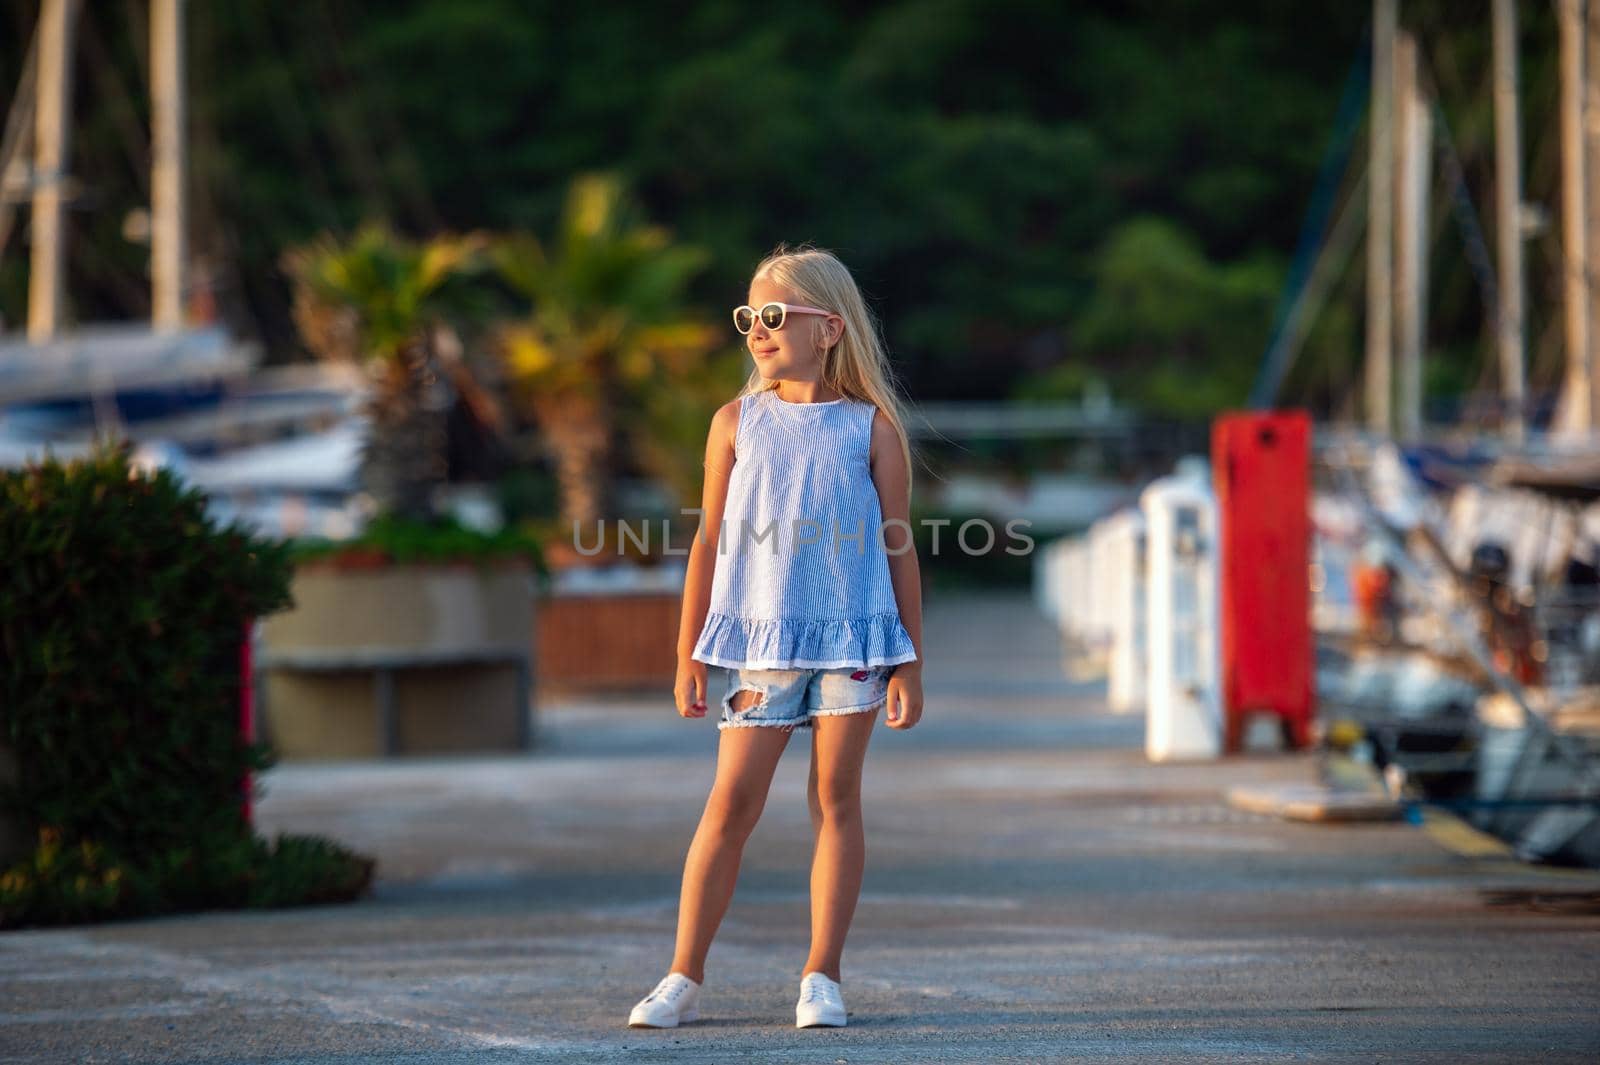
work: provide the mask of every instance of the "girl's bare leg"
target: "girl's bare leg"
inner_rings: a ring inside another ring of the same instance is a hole
[[[812,937],[810,955],[802,972],[819,971],[842,983],[840,968],[843,947],[859,896],[865,861],[864,826],[860,798],[862,770],[868,743],[877,720],[877,711],[840,715],[820,715],[813,718],[812,759],[808,796],[815,836],[811,881]]]
[[[744,846],[762,811],[778,761],[789,740],[789,731],[776,727],[754,726],[721,729],[715,781],[687,855],[682,882],[675,954],[671,970],[683,974],[699,983],[704,983],[704,964],[709,948],[734,892]],[[742,709],[758,696],[754,691],[737,692],[732,707]]]

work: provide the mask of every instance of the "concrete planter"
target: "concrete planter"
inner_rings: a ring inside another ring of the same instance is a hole
[[[533,587],[530,570],[522,562],[487,565],[421,563],[369,565],[353,569],[328,562],[303,565],[292,582],[295,608],[263,622],[257,672],[265,737],[284,758],[351,758],[403,753],[434,753],[524,749],[532,744],[530,647],[533,639]]]

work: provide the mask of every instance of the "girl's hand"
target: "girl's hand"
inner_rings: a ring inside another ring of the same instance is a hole
[[[702,719],[706,714],[707,668],[705,663],[692,659],[681,659],[678,664],[674,689],[675,700],[679,716]]]
[[[922,662],[909,662],[898,665],[890,676],[887,703],[887,723],[890,728],[909,729],[919,722],[923,707]]]

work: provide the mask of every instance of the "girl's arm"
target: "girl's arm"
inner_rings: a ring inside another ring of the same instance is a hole
[[[880,411],[874,418],[870,450],[871,475],[878,492],[884,523],[898,518],[899,523],[885,526],[883,534],[891,580],[902,622],[911,638],[918,657],[916,661],[899,664],[895,670],[896,676],[903,672],[920,674],[923,663],[921,586],[920,567],[911,532],[909,509],[909,475],[899,437],[891,421]]]
[[[722,523],[730,476],[735,460],[733,443],[739,415],[739,401],[731,401],[719,409],[713,417],[708,434],[704,463],[705,473],[700,522],[688,555],[677,653],[680,666],[692,661],[691,656],[708,613],[718,535]]]

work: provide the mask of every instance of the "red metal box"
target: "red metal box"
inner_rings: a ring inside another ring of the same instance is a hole
[[[1220,545],[1218,558],[1221,691],[1225,722],[1224,751],[1240,751],[1248,716],[1258,713],[1278,714],[1287,747],[1308,747],[1314,710],[1314,654],[1310,602],[1310,418],[1304,410],[1236,412],[1220,415],[1212,425],[1212,469],[1218,512]]]

